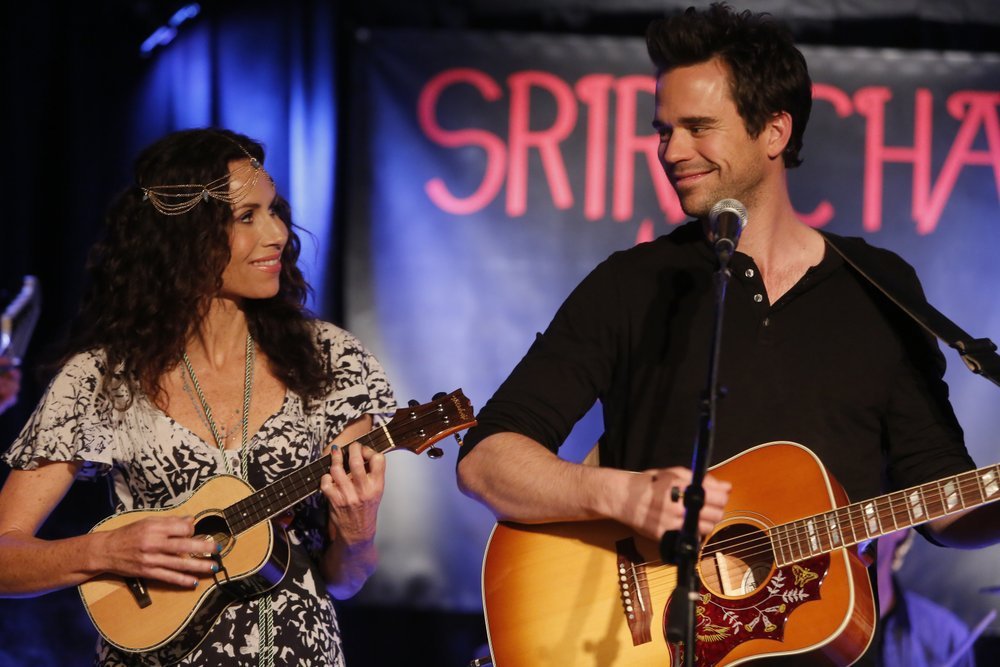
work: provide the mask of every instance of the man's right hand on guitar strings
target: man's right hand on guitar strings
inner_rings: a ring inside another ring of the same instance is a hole
[[[670,498],[673,487],[685,490],[691,480],[691,471],[681,467],[662,468],[636,472],[577,464],[561,459],[537,442],[518,434],[498,433],[486,438],[464,457],[459,466],[459,482],[464,491],[486,504],[499,519],[528,523],[613,519],[652,539],[658,540],[665,531],[678,529],[684,521],[684,502]],[[731,487],[729,483],[709,475],[704,480],[705,504],[700,515],[699,531],[706,535],[722,517]],[[518,473],[524,470],[532,470],[530,477]],[[546,480],[543,488],[536,483],[538,479]]]

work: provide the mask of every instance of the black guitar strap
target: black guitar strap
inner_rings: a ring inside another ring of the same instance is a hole
[[[925,300],[913,298],[909,291],[894,287],[892,279],[880,266],[871,262],[865,262],[852,252],[845,238],[823,232],[826,242],[856,271],[926,330],[957,351],[969,369],[1000,386],[1000,356],[996,352],[997,346],[987,338],[974,339]]]

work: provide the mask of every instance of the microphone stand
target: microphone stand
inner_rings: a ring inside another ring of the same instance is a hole
[[[680,531],[667,531],[661,539],[660,548],[663,561],[677,564],[677,584],[669,604],[666,630],[668,641],[674,644],[683,643],[684,665],[694,667],[695,645],[695,605],[700,596],[695,566],[700,544],[698,530],[700,512],[704,504],[703,482],[714,443],[714,426],[718,399],[725,393],[718,387],[718,375],[725,296],[730,274],[728,264],[736,245],[729,239],[720,239],[714,244],[719,260],[719,268],[713,275],[715,291],[715,325],[711,342],[707,388],[699,407],[699,429],[694,448],[691,468],[692,478],[683,495],[685,515]]]

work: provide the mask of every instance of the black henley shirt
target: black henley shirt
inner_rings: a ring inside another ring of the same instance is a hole
[[[757,444],[788,439],[813,449],[854,501],[922,483],[973,468],[943,382],[944,360],[935,342],[828,248],[823,260],[775,303],[770,303],[758,268],[749,256],[736,252],[726,299],[719,376],[727,395],[719,402],[712,462],[721,462]],[[508,430],[526,435],[555,451],[595,400],[601,400],[605,430],[600,440],[601,464],[631,470],[690,464],[698,427],[699,401],[705,389],[713,323],[715,258],[697,222],[691,222],[656,240],[612,255],[583,280],[558,310],[552,322],[478,415],[479,424],[466,436],[463,456],[487,435]],[[884,264],[922,299],[922,291],[913,269],[893,253],[850,238],[854,250]]]

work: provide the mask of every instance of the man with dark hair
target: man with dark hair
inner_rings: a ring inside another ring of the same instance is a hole
[[[647,30],[647,48],[651,61],[659,72],[718,59],[726,68],[729,74],[730,95],[750,137],[758,137],[776,110],[787,111],[793,124],[783,156],[786,168],[798,167],[802,161],[798,156],[803,144],[803,135],[810,115],[812,100],[810,76],[802,53],[795,47],[785,26],[749,12],[735,14],[724,5],[714,3],[703,15],[690,11],[681,16],[652,22]]]
[[[734,12],[724,4],[671,17],[650,26],[646,44],[658,72],[653,123],[660,136],[659,160],[691,222],[656,240],[612,255],[582,281],[479,415],[479,426],[468,433],[457,470],[462,491],[486,504],[500,519],[525,523],[611,519],[651,540],[680,527],[685,511],[679,491],[688,485],[714,322],[714,275],[719,261],[705,237],[711,208],[725,198],[741,201],[750,220],[728,265],[732,274],[725,306],[720,382],[728,391],[716,414],[712,465],[733,458],[761,443],[790,439],[808,446],[856,501],[884,493],[883,478],[897,490],[974,469],[942,380],[944,361],[935,343],[850,268],[820,233],[798,219],[790,202],[785,171],[797,165],[810,106],[811,85],[804,59],[785,29],[765,16]],[[970,548],[1000,541],[998,504],[977,511],[951,514],[928,524],[929,537],[945,545]],[[556,455],[576,421],[599,399],[605,426],[599,443],[600,467],[577,465]],[[885,267],[916,299],[923,296],[912,268],[895,255],[855,239],[841,241],[856,255]],[[722,519],[734,486],[709,473],[698,529],[705,535]]]

